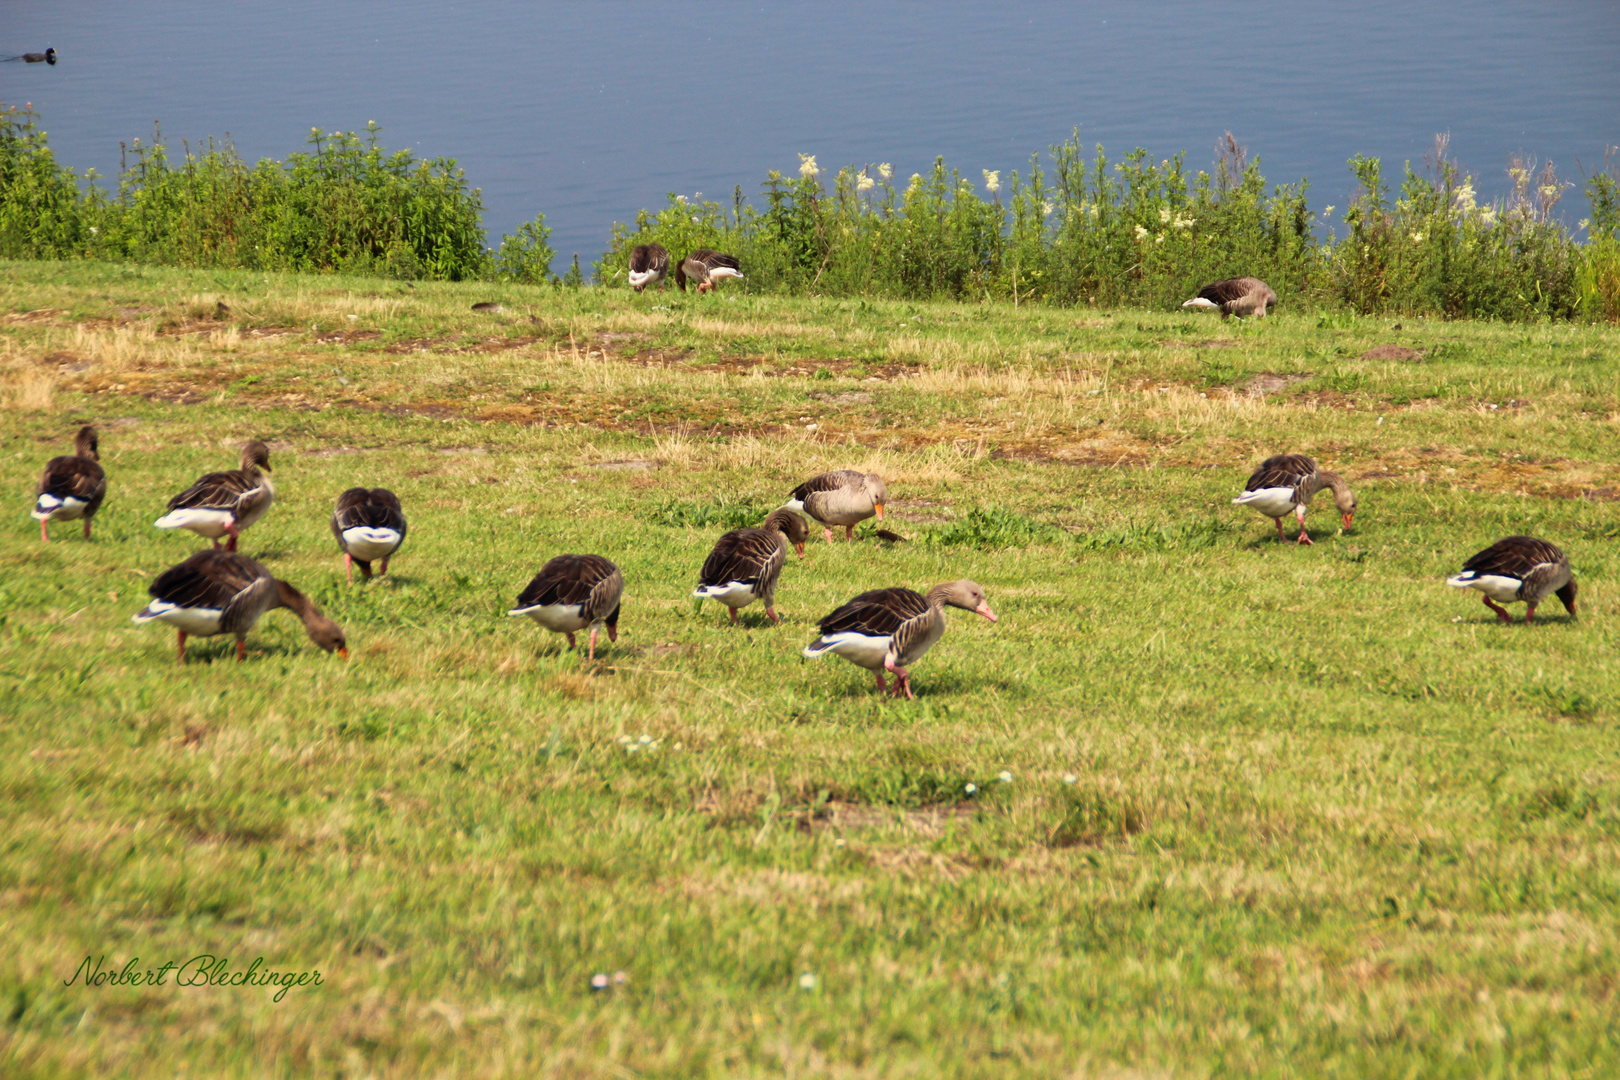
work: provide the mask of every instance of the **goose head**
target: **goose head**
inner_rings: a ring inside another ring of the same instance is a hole
[[[781,533],[794,548],[801,560],[805,555],[805,545],[809,535],[809,528],[804,518],[790,509],[783,507],[772,512],[765,520],[761,527],[768,532],[773,530]]]
[[[928,595],[929,601],[968,610],[980,615],[992,622],[997,622],[998,618],[989,606],[984,589],[977,583],[966,578],[936,586]]]

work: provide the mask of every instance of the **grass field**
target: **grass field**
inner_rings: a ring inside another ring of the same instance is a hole
[[[655,295],[11,262],[0,266],[0,791],[0,1074],[20,1076],[1600,1077],[1620,1068],[1620,778],[1615,535],[1620,535],[1620,330],[1422,323],[1289,313],[1246,325],[1193,314]],[[347,629],[349,662],[318,651],[286,612],[266,617],[239,666],[228,638],[196,642],[181,669],[167,628],[131,624],[152,578],[204,542],[151,528],[168,498],[202,471],[233,467],[247,437],[270,442],[278,501],[243,545]],[[775,629],[752,607],[739,630],[689,596],[704,555],[723,529],[757,520],[809,474],[846,465],[887,476],[898,543],[812,544],[783,574]],[[858,668],[799,657],[819,618],[858,590],[966,577],[985,585],[998,625],[952,610],[948,635],[914,670],[915,703],[881,700]],[[570,550],[607,554],[627,579],[620,637],[591,664],[507,609],[546,558]],[[1495,538],[1520,531],[1563,545],[1582,585],[1580,621],[1548,602],[1535,626],[1506,626],[1442,579]],[[1360,502],[1347,535],[1324,494],[1309,519],[1315,547],[1278,543],[1269,520],[1228,502],[1261,457],[1301,451],[1346,474]],[[403,499],[411,531],[387,578],[349,587],[326,522],[340,490],[387,485]],[[111,490],[88,544],[66,523],[43,545],[28,512],[40,468],[95,422]],[[88,957],[144,971],[204,954],[322,977],[306,987],[66,985]]]

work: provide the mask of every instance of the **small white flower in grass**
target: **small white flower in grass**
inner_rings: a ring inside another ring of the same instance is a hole
[[[1165,233],[1159,233],[1155,238],[1155,244],[1163,244],[1165,237]]]
[[[835,841],[835,847],[842,848],[846,846],[846,842],[844,838],[836,838]]]
[[[673,749],[678,751],[684,749],[684,743],[679,741],[678,741],[673,745]]]
[[[626,746],[626,751],[633,754],[638,752],[643,748],[638,744],[632,743]]]
[[[1134,229],[1135,238],[1139,241],[1145,240],[1149,234],[1148,230],[1143,226],[1139,224]]]
[[[617,986],[626,984],[629,980],[629,975],[623,970],[613,973],[612,980],[613,984]]]
[[[1496,211],[1494,206],[1487,206],[1479,208],[1479,214],[1482,224],[1489,225],[1493,224],[1496,218]]]
[[[598,991],[607,989],[610,984],[609,976],[605,973],[596,973],[591,977],[590,984],[592,989]]]
[[[815,988],[817,984],[816,975],[806,972],[799,975],[798,984],[801,989],[807,990],[811,990]]]
[[[1010,783],[1013,779],[1013,775],[1010,771],[1004,770],[998,773],[998,780],[1003,783]]]
[[[676,200],[678,203],[683,205],[687,203],[687,198],[683,195],[677,195]]]
[[[1174,220],[1173,225],[1174,228],[1183,230],[1192,227],[1195,223],[1195,219],[1188,217],[1179,217]]]
[[[999,191],[1001,186],[999,175],[999,171],[986,170],[982,170],[986,187],[989,192],[993,194]]]
[[[1062,783],[1069,785],[1074,785],[1077,781],[1077,776],[1072,773],[1064,773],[1062,777]]]
[[[1172,214],[1169,208],[1161,207],[1158,212],[1159,219],[1161,223],[1170,223]]]
[[[644,734],[640,736],[638,741],[643,744],[648,744],[653,741],[650,735]]]
[[[98,227],[90,227],[89,232],[93,235],[98,235],[99,231]]]
[[[799,172],[801,177],[812,178],[819,176],[821,171],[817,163],[814,155],[799,154],[800,162]]]
[[[973,795],[979,790],[976,784],[970,782],[965,785],[964,791],[968,795]]]
[[[1420,231],[1416,231],[1410,234],[1410,237],[1414,243],[1422,243],[1425,238],[1425,234]]]
[[[871,176],[862,175],[857,182],[857,191],[863,193],[870,190],[875,186],[876,182]]]
[[[618,741],[621,745],[628,744],[633,741],[629,735],[622,735],[618,739]]]
[[[887,181],[893,176],[893,167],[891,163],[881,163],[878,167],[878,173],[881,179]]]

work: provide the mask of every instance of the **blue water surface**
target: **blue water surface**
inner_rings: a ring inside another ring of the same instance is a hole
[[[59,65],[0,64],[0,102],[34,104],[62,163],[114,174],[120,140],[149,139],[156,120],[171,143],[228,134],[247,158],[299,151],[310,129],[357,129],[377,120],[385,146],[456,158],[483,193],[491,241],[543,210],[562,264],[576,251],[587,264],[605,248],[610,226],[676,192],[728,199],[735,184],[754,195],[767,169],[797,170],[800,153],[814,153],[821,165],[892,162],[901,177],[927,169],[937,154],[977,181],[983,169],[1023,169],[1029,156],[1075,129],[1116,158],[1137,145],[1160,157],[1186,150],[1190,166],[1208,167],[1220,134],[1231,129],[1275,183],[1310,178],[1313,205],[1345,204],[1354,185],[1344,163],[1355,152],[1419,164],[1442,131],[1485,197],[1504,193],[1509,154],[1548,159],[1577,184],[1620,139],[1620,6],[1609,0],[1550,4],[1479,0],[1465,4],[1287,2],[1283,3],[834,3],[789,5],[484,2],[420,4],[363,0],[163,0],[118,4],[70,0],[11,0],[0,14],[0,51],[59,50]],[[1586,215],[1578,188],[1564,204],[1569,222]]]

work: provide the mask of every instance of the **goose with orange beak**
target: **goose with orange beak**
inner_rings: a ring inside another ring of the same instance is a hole
[[[943,608],[949,606],[971,611],[995,623],[999,619],[989,606],[983,588],[971,580],[963,579],[934,586],[925,596],[905,588],[890,588],[861,593],[820,621],[821,635],[803,650],[803,656],[814,659],[830,652],[874,673],[879,691],[913,700],[908,671],[945,633],[946,623]],[[885,670],[894,676],[892,687],[885,683]]]
[[[846,531],[846,540],[852,541],[854,526],[875,515],[880,522],[884,519],[884,509],[888,494],[885,481],[876,473],[863,473],[853,470],[838,470],[817,475],[794,489],[785,507],[805,514],[823,525],[826,542],[833,542],[833,526],[843,526]]]

